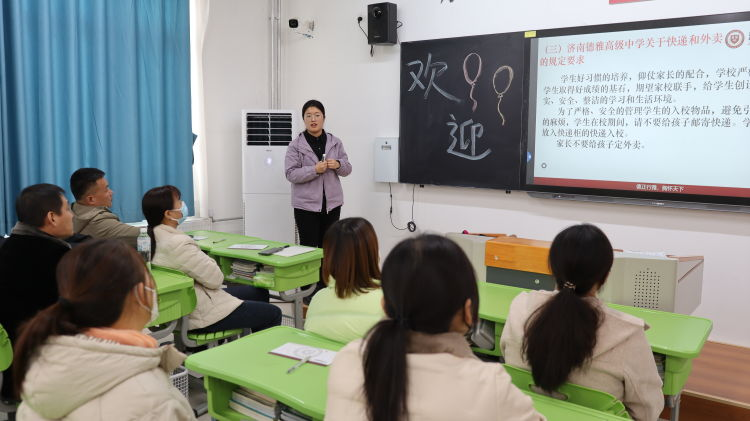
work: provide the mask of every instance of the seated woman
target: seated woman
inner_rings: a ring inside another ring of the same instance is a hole
[[[17,416],[19,420],[54,420],[82,421],[115,419],[142,420],[195,420],[193,412],[186,398],[171,384],[168,376],[186,358],[171,345],[159,348],[155,339],[140,331],[159,315],[154,281],[140,257],[133,248],[121,240],[89,240],[69,252],[59,262],[56,273],[59,297],[57,302],[39,313],[22,328],[20,339],[15,344],[15,386],[22,399]]]
[[[329,374],[326,420],[418,421],[425,420],[539,420],[545,419],[534,410],[531,399],[516,388],[500,364],[480,361],[472,352],[464,336],[477,318],[478,304],[478,290],[472,266],[460,247],[444,236],[424,235],[400,242],[385,259],[382,272],[385,318],[376,324],[364,339],[353,341],[337,353]]]
[[[205,254],[191,237],[176,228],[187,217],[187,209],[180,192],[175,186],[168,185],[154,188],[146,192],[142,200],[142,209],[148,224],[148,233],[151,239],[152,264],[179,270],[194,279],[197,299],[196,307],[189,317],[191,332],[199,333],[248,328],[257,331],[279,325],[281,321],[281,311],[278,307],[268,303],[268,290],[244,285],[222,288],[224,276],[215,260]]]
[[[550,394],[564,383],[569,382],[610,393],[622,401],[634,420],[657,420],[664,404],[662,385],[651,349],[645,335],[648,326],[642,320],[610,308],[602,303],[596,295],[608,276],[613,262],[612,246],[604,233],[594,225],[582,224],[569,227],[555,237],[549,252],[549,265],[557,284],[557,291],[533,291],[519,294],[511,304],[508,317],[501,338],[501,348],[507,364],[531,370],[536,386]]]
[[[324,279],[328,280],[326,288],[316,293],[311,302],[306,315],[305,329],[338,342],[347,343],[355,339],[363,337],[368,330],[384,316],[381,300],[383,296],[379,283],[380,274],[378,241],[372,225],[364,218],[345,218],[336,222],[327,230],[323,242],[324,256],[322,270]]]

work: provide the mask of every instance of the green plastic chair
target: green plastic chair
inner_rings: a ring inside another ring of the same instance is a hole
[[[216,346],[220,341],[233,338],[237,339],[250,333],[251,333],[249,329],[236,329],[206,333],[190,333],[189,316],[183,316],[179,324],[178,328],[180,335],[180,343],[188,347],[196,347],[205,345],[209,348]]]
[[[12,343],[5,329],[0,324],[0,385],[2,385],[3,379],[3,374],[2,372],[8,369],[12,363],[13,357]],[[0,399],[0,413],[7,414],[13,413],[17,410],[17,406],[15,402],[5,402],[4,399]]]
[[[605,392],[570,383],[564,383],[556,392],[553,397],[575,404],[618,416],[627,419],[631,419],[623,403],[612,395]],[[511,377],[513,384],[521,390],[528,391],[535,393],[540,393],[534,382],[533,377],[530,371],[515,367],[507,364],[503,364],[506,371]]]
[[[7,333],[5,329],[0,324],[0,372],[7,370],[11,364],[13,359],[13,354],[12,345]]]

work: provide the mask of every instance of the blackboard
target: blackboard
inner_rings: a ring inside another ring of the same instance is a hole
[[[401,43],[400,101],[399,181],[405,183],[479,187],[503,189],[519,189],[524,93],[524,33],[507,33]]]

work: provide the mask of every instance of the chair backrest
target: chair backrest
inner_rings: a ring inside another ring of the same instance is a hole
[[[5,329],[0,324],[0,371],[5,371],[11,365],[13,358],[13,353],[11,341]]]
[[[535,385],[531,372],[523,369],[506,364],[504,364],[505,371],[511,376],[513,384],[522,390],[543,394],[572,403],[629,419],[631,419],[623,403],[612,395],[605,392],[570,383],[563,384],[555,393],[551,394],[546,393]]]

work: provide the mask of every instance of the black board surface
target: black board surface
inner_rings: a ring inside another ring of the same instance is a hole
[[[404,183],[462,186],[503,189],[517,189],[520,184],[520,161],[523,126],[524,76],[524,33],[507,33],[401,43],[400,101],[399,180]]]

